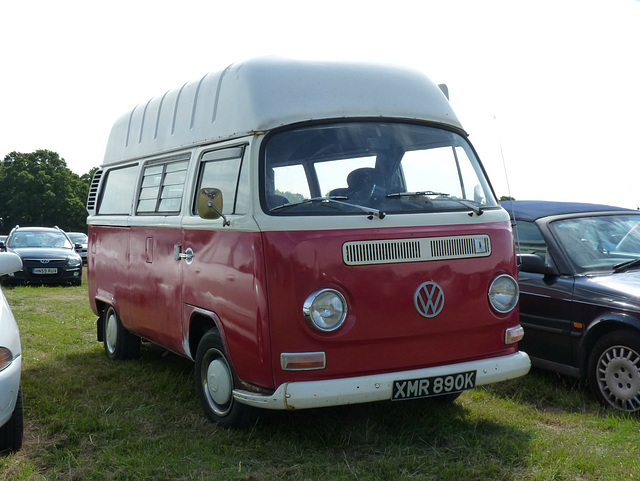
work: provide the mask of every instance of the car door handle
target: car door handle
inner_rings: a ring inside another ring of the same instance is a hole
[[[174,258],[175,260],[179,260],[184,259],[187,264],[188,265],[189,265],[193,262],[194,254],[193,250],[191,248],[187,248],[183,254],[181,251],[181,246],[179,245],[174,245]]]

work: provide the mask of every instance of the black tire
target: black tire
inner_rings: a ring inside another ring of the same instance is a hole
[[[213,330],[205,334],[198,345],[195,362],[195,375],[196,387],[200,403],[208,418],[219,425],[225,427],[243,427],[255,424],[259,416],[259,411],[255,408],[238,402],[234,399],[232,394],[235,384],[233,368],[227,357],[220,335],[217,331]]]
[[[630,331],[615,331],[604,336],[596,342],[590,356],[588,364],[588,379],[589,385],[594,395],[603,405],[612,407],[624,412],[633,413],[640,412],[640,337],[637,333]]]
[[[103,318],[103,344],[106,355],[109,359],[116,360],[126,360],[138,358],[140,350],[140,339],[137,335],[132,334],[123,326],[115,309],[111,305],[104,311]]]
[[[12,416],[6,424],[0,428],[0,452],[7,452],[5,451],[15,452],[21,449],[23,441],[23,401],[21,388],[19,388],[17,400]]]

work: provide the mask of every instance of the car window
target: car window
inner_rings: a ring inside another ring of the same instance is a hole
[[[67,237],[62,232],[48,231],[17,231],[11,238],[9,242],[9,247],[14,248],[22,248],[26,247],[37,248],[46,247],[67,248],[71,249],[72,246]]]
[[[609,269],[618,264],[635,259],[640,258],[640,215],[600,215],[558,220],[550,223],[551,230],[574,265],[582,270],[603,269]]]
[[[515,227],[515,235],[518,248],[518,252],[522,253],[535,254],[545,259],[547,248],[547,246],[539,229],[535,224],[530,222],[518,221]]]

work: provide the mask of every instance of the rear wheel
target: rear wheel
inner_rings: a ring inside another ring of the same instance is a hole
[[[629,331],[615,331],[604,336],[595,344],[590,357],[588,367],[588,379],[590,387],[594,395],[602,404],[613,407],[622,411],[634,413],[640,412],[640,337],[637,333]]]
[[[234,378],[232,367],[228,359],[220,336],[217,331],[210,331],[203,336],[198,346],[195,362],[195,370],[196,386],[200,402],[207,416],[214,422],[222,426],[229,427],[247,426],[258,420],[258,410],[250,406],[238,402],[233,398]]]
[[[105,353],[109,359],[118,360],[124,360],[138,358],[140,349],[140,338],[130,333],[122,324],[115,309],[110,305],[104,313],[104,333],[103,338]]]
[[[21,387],[20,389],[19,387],[17,401],[12,416],[6,424],[0,428],[0,451],[9,451],[14,452],[21,449],[23,440],[23,403]]]

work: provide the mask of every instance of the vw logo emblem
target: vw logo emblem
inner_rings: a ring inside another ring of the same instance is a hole
[[[433,282],[425,282],[419,286],[414,295],[414,302],[416,309],[421,316],[428,318],[432,318],[438,315],[442,310],[444,306],[444,293],[441,287],[437,284]]]
[[[40,262],[43,264],[47,264],[49,263],[49,259],[40,259]]]

